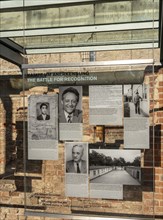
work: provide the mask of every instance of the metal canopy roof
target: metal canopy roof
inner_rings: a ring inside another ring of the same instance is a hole
[[[162,1],[156,0],[104,0],[92,1],[94,0],[49,0],[43,1],[37,0],[33,1],[27,0],[10,0],[12,1],[0,0],[0,43],[13,50],[23,54],[57,53],[66,52],[94,51],[130,49],[158,48],[161,44],[161,36],[159,39],[161,24],[161,15]]]

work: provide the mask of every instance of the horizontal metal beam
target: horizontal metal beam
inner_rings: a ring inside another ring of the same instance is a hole
[[[106,51],[123,50],[140,49],[149,49],[158,48],[158,43],[154,43],[150,42],[152,43],[146,43],[128,44],[114,45],[95,46],[94,44],[94,46],[70,47],[65,47],[53,48],[49,48],[31,49],[26,49],[26,54],[30,55],[31,54],[41,54],[58,53],[63,53],[80,52],[98,51]]]
[[[134,60],[123,60],[107,61],[103,61],[89,62],[71,63],[65,63],[47,64],[22,64],[22,69],[30,69],[47,68],[63,68],[74,67],[78,68],[83,67],[96,67],[96,66],[100,67],[109,66],[126,65],[141,65],[154,64],[154,60],[152,59],[136,59]]]
[[[38,1],[30,0],[19,1],[17,0],[8,1],[1,1],[0,4],[2,10],[7,9],[18,9],[24,7],[24,10],[29,7],[37,7],[44,6],[44,9],[47,6],[56,6],[61,5],[65,6],[70,4],[73,5],[85,4],[92,3],[100,3],[107,2],[107,0],[103,0],[99,1],[95,0],[62,0],[57,1],[53,0],[36,0]],[[123,0],[118,0],[121,1]],[[111,0],[113,1],[115,0]]]
[[[15,8],[24,7],[25,10],[25,7],[42,6],[54,6],[60,4],[60,5],[62,4],[66,5],[64,4],[71,4],[73,3],[74,5],[80,3],[85,3],[94,2],[98,2],[94,0],[76,0],[78,1],[70,0],[62,0],[56,1],[48,0],[44,1],[46,0],[39,0],[35,1],[31,0],[27,0],[21,1],[14,0],[10,1],[2,1],[1,4],[1,9]]]
[[[21,46],[17,44],[13,41],[7,38],[0,38],[0,44],[1,42],[4,46],[5,45],[15,51],[19,52],[23,54],[24,52],[24,48]]]
[[[151,220],[149,219],[154,220],[152,215],[152,217],[145,218],[137,217],[110,217],[103,215],[104,216],[100,215],[97,215],[99,216],[96,215],[92,216],[94,215],[90,215],[86,214],[88,215],[71,214],[66,214],[50,213],[41,212],[31,211],[25,211],[25,216],[32,216],[49,217],[64,219],[79,220],[100,220],[98,219],[105,220]]]
[[[128,23],[118,24],[100,25],[80,26],[76,27],[72,27],[56,28],[49,28],[39,29],[21,30],[5,31],[1,31],[0,34],[1,37],[19,37],[38,36],[55,35],[64,34],[68,34],[87,33],[106,32],[112,31],[137,30],[141,30],[157,28],[159,27],[159,23],[158,21],[152,22],[154,21],[151,21],[147,22],[138,22]]]
[[[26,58],[22,56],[17,52],[14,51],[1,43],[0,44],[0,57],[20,67],[22,64],[27,63],[27,58]]]

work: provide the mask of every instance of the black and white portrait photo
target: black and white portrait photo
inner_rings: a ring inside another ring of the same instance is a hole
[[[29,148],[28,155],[29,159],[54,159],[58,158],[58,104],[58,94],[48,95],[47,93],[46,95],[42,94],[43,95],[33,95],[29,96],[28,101],[28,150]]]
[[[87,174],[88,170],[87,157],[87,144],[85,143],[79,142],[76,142],[72,143],[67,143],[65,144],[66,150],[66,173],[84,174]]]
[[[67,196],[78,197],[88,197],[88,143],[84,142],[65,142],[65,193]]]
[[[36,106],[37,116],[37,120],[50,120],[49,105],[49,103],[41,102],[43,103],[37,103]]]
[[[59,90],[59,122],[62,123],[82,123],[82,87],[80,86],[73,86],[75,87],[69,86],[71,87],[60,87]]]

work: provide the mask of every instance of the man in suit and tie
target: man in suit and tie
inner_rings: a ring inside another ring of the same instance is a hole
[[[79,93],[75,88],[71,87],[68,87],[70,88],[65,89],[62,94],[61,101],[62,106],[59,112],[59,122],[62,123],[82,123],[82,111],[78,109],[76,109],[77,105],[79,101]]]
[[[40,106],[40,109],[41,113],[38,117],[37,115],[37,120],[49,120],[50,118],[50,117],[47,112],[48,106],[46,103],[42,103]]]
[[[68,161],[67,160],[66,167],[66,172],[69,173],[78,173],[78,174],[82,173],[84,173],[82,174],[87,173],[87,165],[86,161],[82,159],[83,153],[84,153],[84,149],[83,145],[79,144],[80,145],[74,145],[72,148],[72,160]]]

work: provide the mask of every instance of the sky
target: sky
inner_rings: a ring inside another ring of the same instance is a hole
[[[120,157],[124,158],[126,162],[133,162],[134,159],[139,156],[140,158],[141,154],[141,151],[139,150],[131,150],[115,149],[117,150],[111,149],[91,149],[90,152],[91,154],[92,150],[93,150],[99,153],[101,153],[105,155],[105,156],[109,156],[113,158],[117,158],[118,159]]]
[[[135,92],[138,90],[139,93],[142,94],[142,84],[136,84],[134,85],[133,86],[133,93],[135,96]],[[132,88],[131,87],[131,85],[124,85],[124,95],[127,95],[128,91],[128,89]]]

